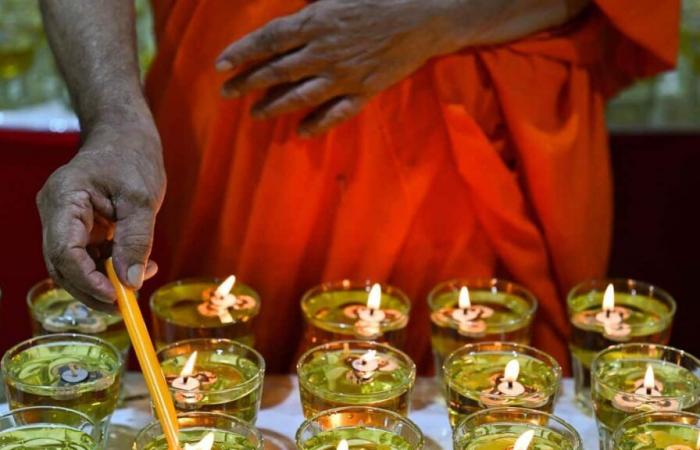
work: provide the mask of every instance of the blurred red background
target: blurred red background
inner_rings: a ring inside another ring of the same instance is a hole
[[[666,289],[677,299],[679,305],[671,344],[700,356],[700,341],[696,337],[695,328],[700,306],[697,302],[695,280],[696,273],[700,268],[696,258],[700,257],[700,216],[695,209],[700,192],[700,135],[696,134],[614,134],[611,141],[616,193],[616,220],[610,276],[631,277],[650,282]],[[3,292],[0,308],[0,355],[16,343],[30,336],[30,323],[25,301],[27,290],[36,282],[47,276],[41,253],[41,228],[34,201],[35,195],[51,172],[71,158],[78,146],[78,136],[74,134],[61,134],[0,131],[0,149],[2,161],[0,165],[0,287]],[[148,283],[141,296],[141,304],[146,313],[150,290],[168,280],[158,277]],[[157,260],[158,249],[153,249]]]

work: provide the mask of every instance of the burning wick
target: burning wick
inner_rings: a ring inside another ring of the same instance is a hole
[[[189,357],[180,373],[180,376],[176,378],[172,381],[172,387],[181,390],[190,392],[199,389],[200,383],[198,379],[192,376],[193,375],[197,357],[197,351],[194,351]]]
[[[185,444],[184,450],[211,450],[214,444],[215,436],[213,432],[210,432],[203,437],[200,441],[194,444]]]
[[[336,450],[349,450],[349,445],[347,440],[343,439],[337,444]]]
[[[364,373],[376,371],[379,367],[379,361],[376,355],[376,350],[369,350],[359,358],[354,360],[352,364],[353,369],[359,372],[364,372]]]
[[[534,437],[534,430],[528,430],[519,436],[511,450],[528,450],[532,441]]]
[[[606,325],[607,326],[621,323],[624,319],[622,311],[618,310],[615,306],[615,295],[613,283],[609,283],[603,295],[602,310],[596,316],[596,320]]]
[[[517,360],[513,359],[507,363],[502,380],[497,387],[498,392],[507,396],[515,396],[522,395],[525,391],[525,387],[517,381],[520,368]]]
[[[648,364],[647,367],[642,386],[635,391],[635,394],[639,395],[656,396],[661,396],[661,391],[657,387],[653,370],[652,366]]]
[[[461,323],[462,322],[472,321],[478,318],[481,314],[481,309],[472,306],[468,288],[464,285],[460,290],[458,300],[458,308],[454,309],[451,315],[454,320]]]
[[[72,384],[77,384],[86,381],[89,377],[89,372],[83,368],[79,366],[74,363],[69,363],[60,373],[61,380],[67,383]]]
[[[386,319],[386,313],[380,309],[381,303],[381,286],[378,282],[372,285],[367,300],[367,306],[364,308],[358,308],[357,314],[360,320],[370,322],[379,323]]]

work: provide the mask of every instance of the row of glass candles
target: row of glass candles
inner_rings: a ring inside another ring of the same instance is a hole
[[[561,368],[551,356],[528,346],[537,302],[533,295],[514,283],[497,280],[475,281],[457,280],[438,285],[430,295],[433,347],[453,428],[455,449],[581,449],[581,440],[573,428],[551,414],[560,386]],[[676,303],[665,291],[631,279],[582,283],[569,294],[568,307],[574,331],[571,344],[577,396],[583,406],[591,405],[590,386],[603,449],[700,449],[697,411],[700,407],[700,362],[689,354],[661,345],[667,343]],[[423,439],[420,430],[407,419],[416,366],[402,350],[411,301],[395,287],[342,282],[315,287],[302,298],[306,351],[297,366],[305,422],[297,433],[297,446],[303,449],[386,448],[420,449]],[[214,280],[187,280],[166,285],[153,294],[150,304],[160,363],[178,411],[183,443],[192,449],[261,449],[262,439],[253,426],[261,400],[264,360],[253,348],[252,323],[261,306],[256,291],[230,277],[221,284]],[[61,434],[78,448],[104,445],[108,421],[118,402],[120,381],[129,340],[120,317],[89,310],[47,280],[34,287],[27,296],[36,335],[52,334],[23,342],[4,355],[2,369],[12,413],[0,419],[0,449],[16,448],[18,440],[40,439],[38,448],[47,448],[46,439],[58,433],[56,423],[81,432]],[[157,422],[139,433],[134,449],[167,449],[167,445]],[[41,424],[51,423],[52,435]]]

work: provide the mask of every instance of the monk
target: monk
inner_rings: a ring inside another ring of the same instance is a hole
[[[150,257],[156,217],[164,198],[166,173],[170,184],[157,231],[169,277],[234,273],[260,291],[264,302],[256,341],[273,371],[290,368],[301,327],[299,300],[302,293],[319,282],[344,278],[386,281],[403,289],[413,299],[409,352],[421,368],[430,363],[429,324],[425,295],[437,282],[455,277],[503,277],[527,286],[540,300],[533,342],[567,365],[565,294],[576,282],[605,274],[611,235],[611,177],[604,109],[606,100],[634,80],[674,66],[679,18],[678,1],[638,0],[226,0],[154,0],[158,52],[143,93],[134,51],[134,8],[123,0],[42,0],[47,34],[69,87],[81,123],[82,146],[74,158],[50,177],[38,196],[46,262],[51,276],[78,298],[95,308],[111,308],[115,294],[100,269],[102,258],[111,253],[121,280],[136,289],[158,269]]]

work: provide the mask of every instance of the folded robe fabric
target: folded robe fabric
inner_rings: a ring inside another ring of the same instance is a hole
[[[382,280],[402,288],[413,299],[408,352],[422,368],[430,365],[429,318],[425,295],[436,282],[455,277],[506,277],[529,288],[541,301],[532,341],[567,366],[565,294],[577,281],[605,275],[611,231],[611,178],[604,110],[605,100],[635,79],[673,67],[677,48],[679,5],[675,0],[599,0],[569,24],[504,45],[469,49],[430,61],[414,74],[375,97],[357,117],[321,137],[305,141],[294,134],[301,113],[266,121],[253,121],[248,113],[257,95],[227,101],[218,93],[226,75],[214,71],[214,59],[226,45],[273,19],[306,6],[302,0],[154,0],[159,52],[147,80],[147,92],[163,141],[169,182],[167,197],[158,222],[157,241],[168,256],[162,263],[171,277],[236,274],[259,291],[264,302],[257,326],[257,343],[272,371],[291,368],[301,333],[300,297],[305,290],[323,281],[344,278]]]

